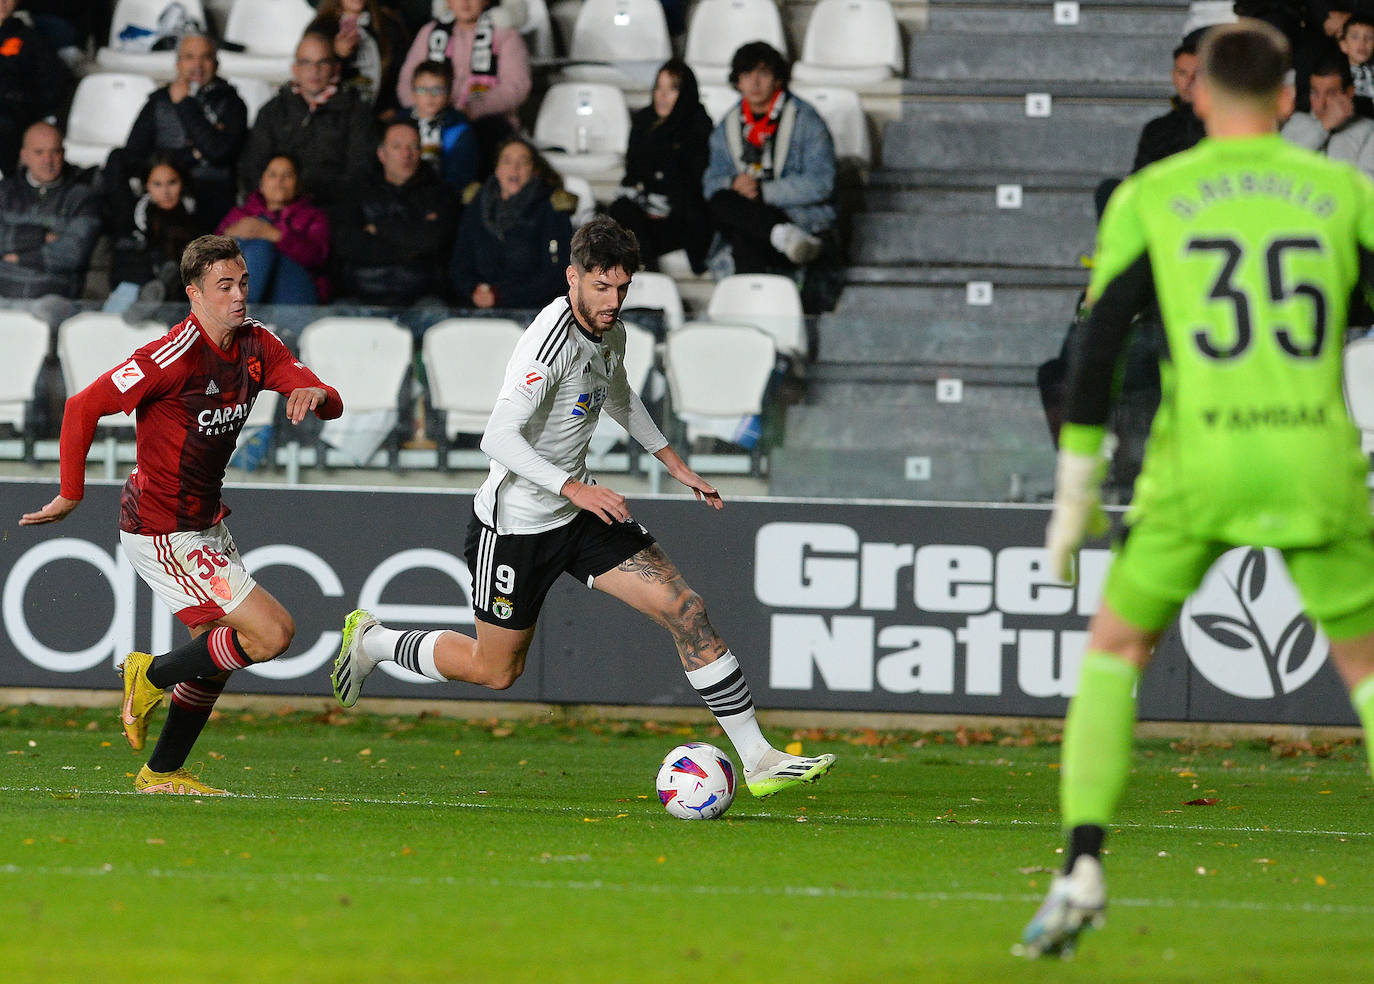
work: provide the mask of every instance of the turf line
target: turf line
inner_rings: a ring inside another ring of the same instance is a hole
[[[236,793],[221,799],[272,802],[292,802],[336,805],[399,806],[541,814],[552,812],[583,816],[592,820],[612,819],[609,815],[594,816],[602,810],[576,806],[542,805],[538,806],[456,800]],[[759,819],[841,824],[936,826],[953,825],[985,828],[992,830],[1011,828],[1060,829],[1057,819],[1033,820],[1018,819],[986,821],[975,818],[956,819],[940,816],[929,818],[872,817],[850,814],[797,816],[792,813],[765,812],[736,814],[735,820]],[[1372,838],[1374,832],[1310,828],[1289,828],[1233,825],[1219,826],[1170,823],[1117,823],[1115,828],[1136,833],[1147,833],[1154,830],[1203,833],[1268,834],[1354,838]],[[119,790],[0,785],[0,793],[40,793],[60,798],[87,796],[140,797],[147,795],[130,789]],[[222,798],[188,796],[184,799],[204,801]]]
[[[440,876],[391,877],[368,874],[338,876],[322,872],[245,873],[222,870],[137,869],[130,864],[121,874],[131,870],[139,877],[178,881],[210,881],[219,880],[343,884],[370,883],[551,891],[599,892],[646,895],[763,896],[936,903],[979,903],[1029,905],[1042,901],[1040,894],[1016,893],[880,890],[808,885],[733,885],[727,884],[685,885],[644,882],[615,882],[598,879],[582,880],[526,879]],[[1254,900],[1133,898],[1112,897],[1109,904],[1116,908],[1212,910],[1302,914],[1374,916],[1374,905],[1295,903],[1278,903]],[[60,867],[2,864],[0,875],[64,877],[108,877],[116,872],[113,867]]]

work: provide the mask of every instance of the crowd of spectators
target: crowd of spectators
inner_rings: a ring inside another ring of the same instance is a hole
[[[443,304],[480,309],[537,307],[563,291],[573,213],[587,211],[524,133],[532,120],[530,55],[509,14],[489,0],[445,0],[443,5],[389,0],[317,0],[317,14],[296,45],[288,80],[252,115],[234,84],[220,75],[218,43],[194,22],[157,43],[175,48],[174,77],[146,98],[123,147],[113,149],[103,167],[83,170],[65,166],[60,129],[77,76],[58,52],[101,44],[110,18],[75,18],[46,33],[36,26],[41,0],[0,0],[0,263],[0,292],[12,299],[54,293],[74,299],[93,289],[84,278],[97,239],[106,233],[113,248],[107,310],[178,293],[173,262],[181,246],[197,233],[214,230],[238,238],[248,259],[254,301],[314,305],[335,299],[369,305]],[[634,114],[622,185],[605,209],[638,233],[649,268],[676,252],[695,273],[799,272],[833,245],[835,160],[830,133],[814,108],[788,90],[789,63],[765,42],[750,42],[737,51],[729,78],[741,101],[713,128],[691,68],[674,58],[658,70],[650,104]]]

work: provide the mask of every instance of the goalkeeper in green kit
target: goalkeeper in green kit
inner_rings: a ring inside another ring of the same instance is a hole
[[[1374,543],[1364,457],[1342,397],[1342,347],[1349,297],[1360,282],[1374,280],[1374,184],[1353,168],[1283,142],[1275,122],[1291,108],[1288,42],[1268,24],[1247,20],[1212,29],[1202,43],[1194,106],[1207,127],[1207,139],[1134,175],[1117,188],[1103,216],[1090,292],[1091,319],[1071,362],[1047,552],[1057,575],[1069,580],[1082,538],[1107,531],[1098,493],[1112,372],[1134,314],[1157,297],[1169,352],[1161,367],[1162,396],[1127,520],[1130,533],[1107,575],[1102,604],[1091,624],[1077,692],[1069,707],[1063,741],[1060,800],[1068,842],[1065,867],[1024,932],[1019,952],[1027,956],[1070,953],[1083,929],[1102,922],[1107,893],[1099,853],[1130,768],[1137,682],[1158,639],[1218,556],[1238,545],[1281,549],[1306,611],[1330,638],[1332,658],[1368,736],[1374,736]]]

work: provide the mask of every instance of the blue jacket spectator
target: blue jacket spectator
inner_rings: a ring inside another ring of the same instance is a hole
[[[480,153],[478,137],[470,119],[461,111],[450,105],[453,75],[451,63],[436,60],[421,63],[415,70],[412,80],[413,105],[402,112],[401,119],[413,122],[419,132],[422,159],[456,192],[460,193],[478,177]]]
[[[837,220],[834,204],[835,160],[832,138],[822,118],[812,106],[788,92],[789,65],[767,42],[749,42],[735,53],[730,79],[743,97],[711,133],[709,165],[702,181],[711,221],[731,250],[734,272],[785,272],[815,260],[822,252],[822,237]],[[715,263],[717,274],[728,271]]]
[[[65,164],[61,136],[54,126],[44,123],[35,123],[25,131],[19,156],[21,171],[0,182],[0,298],[34,298],[53,293],[73,300],[81,295],[87,270],[101,226],[98,200],[91,188],[75,179],[75,170]]]

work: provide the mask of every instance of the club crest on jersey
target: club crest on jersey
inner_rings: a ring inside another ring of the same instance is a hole
[[[496,617],[502,620],[507,620],[511,618],[514,612],[513,604],[510,600],[504,597],[498,596],[493,599],[491,606],[491,613]]]
[[[256,357],[249,357],[246,362],[246,367],[250,376],[255,383],[261,382],[262,369],[260,360]]]
[[[126,364],[114,370],[111,375],[111,379],[118,390],[123,394],[144,378],[144,373],[135,361],[131,360]]]

